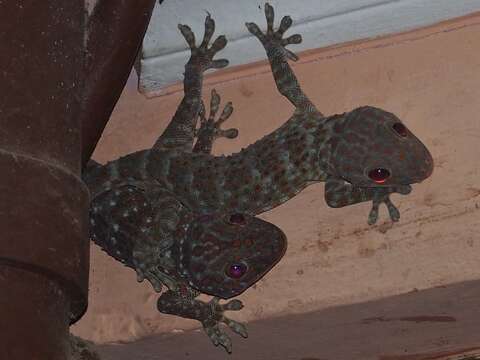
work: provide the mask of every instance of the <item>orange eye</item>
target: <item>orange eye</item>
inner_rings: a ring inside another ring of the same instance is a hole
[[[390,173],[387,169],[381,168],[375,168],[377,169],[370,170],[368,174],[369,178],[375,182],[379,184],[383,183],[389,178],[391,174]]]

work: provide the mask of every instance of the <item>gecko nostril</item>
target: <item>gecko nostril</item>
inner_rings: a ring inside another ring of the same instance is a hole
[[[408,134],[407,128],[401,123],[399,122],[392,124],[392,128],[399,136],[404,137],[406,137]]]

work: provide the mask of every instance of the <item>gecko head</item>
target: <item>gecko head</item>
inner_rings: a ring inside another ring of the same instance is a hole
[[[407,186],[411,184],[420,182],[429,177],[433,171],[433,160],[431,154],[425,146],[394,114],[374,107],[365,106],[354,110],[333,121],[332,125],[333,135],[330,141],[331,147],[331,165],[338,176],[356,186],[363,187],[376,187]]]
[[[254,284],[268,272],[284,255],[287,243],[285,234],[276,226],[268,222],[246,214],[238,213],[226,214],[215,213],[202,215],[185,225],[185,235],[179,243],[177,271],[188,282],[190,286],[206,294],[220,297],[225,299],[236,296]]]

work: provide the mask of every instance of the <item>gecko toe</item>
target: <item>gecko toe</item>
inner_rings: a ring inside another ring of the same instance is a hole
[[[234,128],[230,128],[230,129],[220,131],[218,135],[229,139],[233,139],[237,137],[238,137],[239,132],[238,129]]]
[[[368,223],[369,225],[373,225],[377,222],[378,218],[378,206],[373,206],[369,214],[368,219]]]
[[[256,23],[250,22],[246,22],[245,24],[247,28],[250,33],[258,38],[263,42],[264,36],[264,35]]]
[[[265,14],[267,22],[268,33],[274,32],[273,31],[274,14],[274,10],[273,8],[269,3],[265,3]]]
[[[191,29],[188,25],[179,24],[178,27],[183,36],[187,42],[188,46],[189,44],[190,49],[194,49],[195,47],[195,36]]]
[[[400,213],[399,211],[391,201],[391,200],[387,198],[385,201],[385,203],[388,209],[389,213],[389,215],[392,221],[397,222],[400,220]]]
[[[205,31],[203,40],[200,46],[202,48],[206,48],[212,37],[215,30],[215,23],[210,14],[206,13],[208,14],[205,20]]]
[[[293,22],[292,18],[291,17],[287,15],[282,18],[279,28],[277,31],[279,34],[283,35],[291,26]]]
[[[230,310],[237,311],[243,308],[243,304],[240,300],[236,299],[232,300],[227,303],[222,305],[222,309],[225,310]]]
[[[217,37],[212,44],[209,51],[213,55],[218,52],[222,50],[227,44],[227,40],[225,36],[226,35],[221,35]]]
[[[284,46],[291,44],[300,44],[302,41],[302,36],[299,34],[295,34],[288,37],[289,38],[282,39],[281,43],[283,47]]]
[[[248,338],[248,334],[246,326],[243,324],[234,320],[233,320],[226,318],[225,317],[223,321],[231,330],[244,338]]]
[[[226,59],[220,59],[216,60],[212,60],[211,65],[210,63],[209,69],[218,69],[226,67],[229,65],[229,61]]]

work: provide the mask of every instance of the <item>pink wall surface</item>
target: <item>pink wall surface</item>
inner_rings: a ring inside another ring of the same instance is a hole
[[[321,111],[327,114],[341,113],[362,105],[373,105],[395,113],[429,148],[435,160],[435,169],[431,178],[420,184],[407,196],[395,195],[391,198],[403,214],[399,223],[391,224],[383,207],[378,225],[370,227],[366,222],[371,203],[338,209],[331,209],[325,204],[323,184],[313,184],[289,202],[260,216],[281,227],[288,236],[289,247],[283,260],[255,286],[240,296],[246,308],[230,316],[239,321],[250,321],[322,310],[338,306],[383,299],[414,291],[442,287],[480,278],[480,155],[480,13],[468,17],[403,34],[303,53],[293,67],[304,90]],[[137,283],[134,271],[126,268],[92,245],[89,311],[73,329],[75,334],[98,342],[131,341],[153,333],[179,331],[199,327],[199,323],[158,313],[156,303],[158,296],[147,283]],[[235,110],[227,125],[239,128],[240,134],[236,140],[219,139],[214,148],[215,154],[227,154],[238,151],[281,125],[293,112],[292,106],[277,92],[269,67],[263,63],[230,70],[209,77],[204,90],[206,98],[214,86],[225,101],[233,101]],[[96,161],[105,162],[134,151],[150,147],[169,121],[182,96],[173,86],[169,95],[149,100],[138,94],[132,77],[122,96],[94,155]],[[462,344],[458,338],[447,346],[438,345],[438,350]],[[250,340],[233,339],[244,344]],[[437,307],[437,313],[449,310]],[[303,331],[300,321],[297,330]]]

